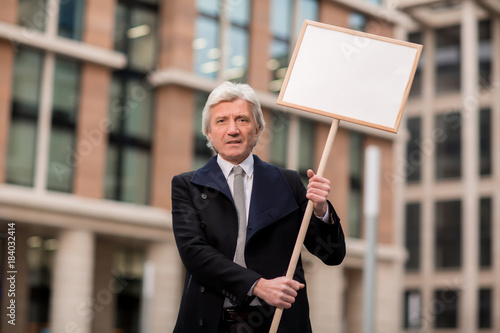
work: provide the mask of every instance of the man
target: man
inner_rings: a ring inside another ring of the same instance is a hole
[[[345,255],[345,242],[339,219],[327,198],[330,191],[329,181],[308,170],[309,182],[307,192],[297,172],[279,168],[264,162],[251,153],[265,125],[259,101],[250,86],[225,82],[215,89],[209,96],[203,111],[203,133],[208,139],[207,145],[217,153],[199,170],[175,176],[172,181],[173,230],[180,255],[186,269],[185,283],[176,326],[174,332],[183,333],[209,332],[213,333],[248,332],[268,332],[275,308],[285,308],[278,332],[306,333],[311,331],[303,268],[300,259],[292,281],[285,276],[308,199],[313,201],[314,212],[304,243],[308,250],[328,265],[340,265]]]

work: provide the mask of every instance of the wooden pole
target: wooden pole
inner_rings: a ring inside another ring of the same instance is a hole
[[[293,279],[294,273],[297,265],[301,250],[307,231],[313,211],[313,202],[309,199],[303,218],[301,226],[289,264],[286,275],[287,279]],[[339,124],[339,119],[333,119],[331,126],[319,165],[316,175],[323,176],[327,161],[332,147]],[[276,333],[283,313],[283,308],[276,308],[269,333]]]

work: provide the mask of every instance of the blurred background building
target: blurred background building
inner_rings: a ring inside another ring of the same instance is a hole
[[[304,173],[308,168],[317,166],[332,120],[274,104],[304,18],[425,44],[400,131],[397,135],[342,122],[324,175],[332,180],[331,200],[340,214],[347,237],[348,255],[341,267],[326,267],[304,251],[314,332],[361,332],[362,319],[362,282],[365,248],[362,209],[364,147],[377,144],[382,153],[381,213],[379,217],[376,292],[376,332],[500,332],[500,241],[500,154],[500,1],[359,0],[2,0],[0,15],[0,219],[2,271],[0,332],[124,332],[171,332],[176,319],[184,275],[171,230],[170,181],[173,175],[200,167],[211,155],[201,134],[201,110],[210,91],[222,81],[248,82],[254,87],[263,106],[267,126],[255,151],[263,160]],[[3,314],[8,304],[6,231],[9,223],[16,223],[16,326],[9,325]]]

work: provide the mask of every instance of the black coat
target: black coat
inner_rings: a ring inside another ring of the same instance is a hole
[[[240,305],[244,302],[252,285],[261,277],[269,279],[285,275],[307,203],[306,190],[297,172],[280,168],[264,162],[254,155],[254,178],[249,213],[245,257],[247,269],[233,262],[238,230],[237,214],[228,185],[215,157],[211,158],[205,166],[194,172],[188,172],[174,177],[172,181],[172,203],[173,229],[180,256],[186,268],[185,283],[176,326],[174,333],[216,332],[225,297]],[[345,241],[339,219],[329,202],[330,211],[335,224],[327,224],[313,216],[304,243],[308,250],[328,265],[339,265],[345,256]],[[278,332],[290,332],[305,333],[311,331],[306,287],[299,291],[292,308],[284,310]],[[303,267],[300,258],[293,279],[305,284]]]

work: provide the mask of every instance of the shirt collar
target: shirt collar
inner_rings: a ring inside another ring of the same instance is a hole
[[[254,169],[254,161],[253,154],[250,154],[244,161],[239,164],[245,172],[245,173],[248,177],[252,177]],[[217,155],[217,162],[221,169],[226,179],[227,180],[232,170],[235,165],[225,160],[219,155]]]

